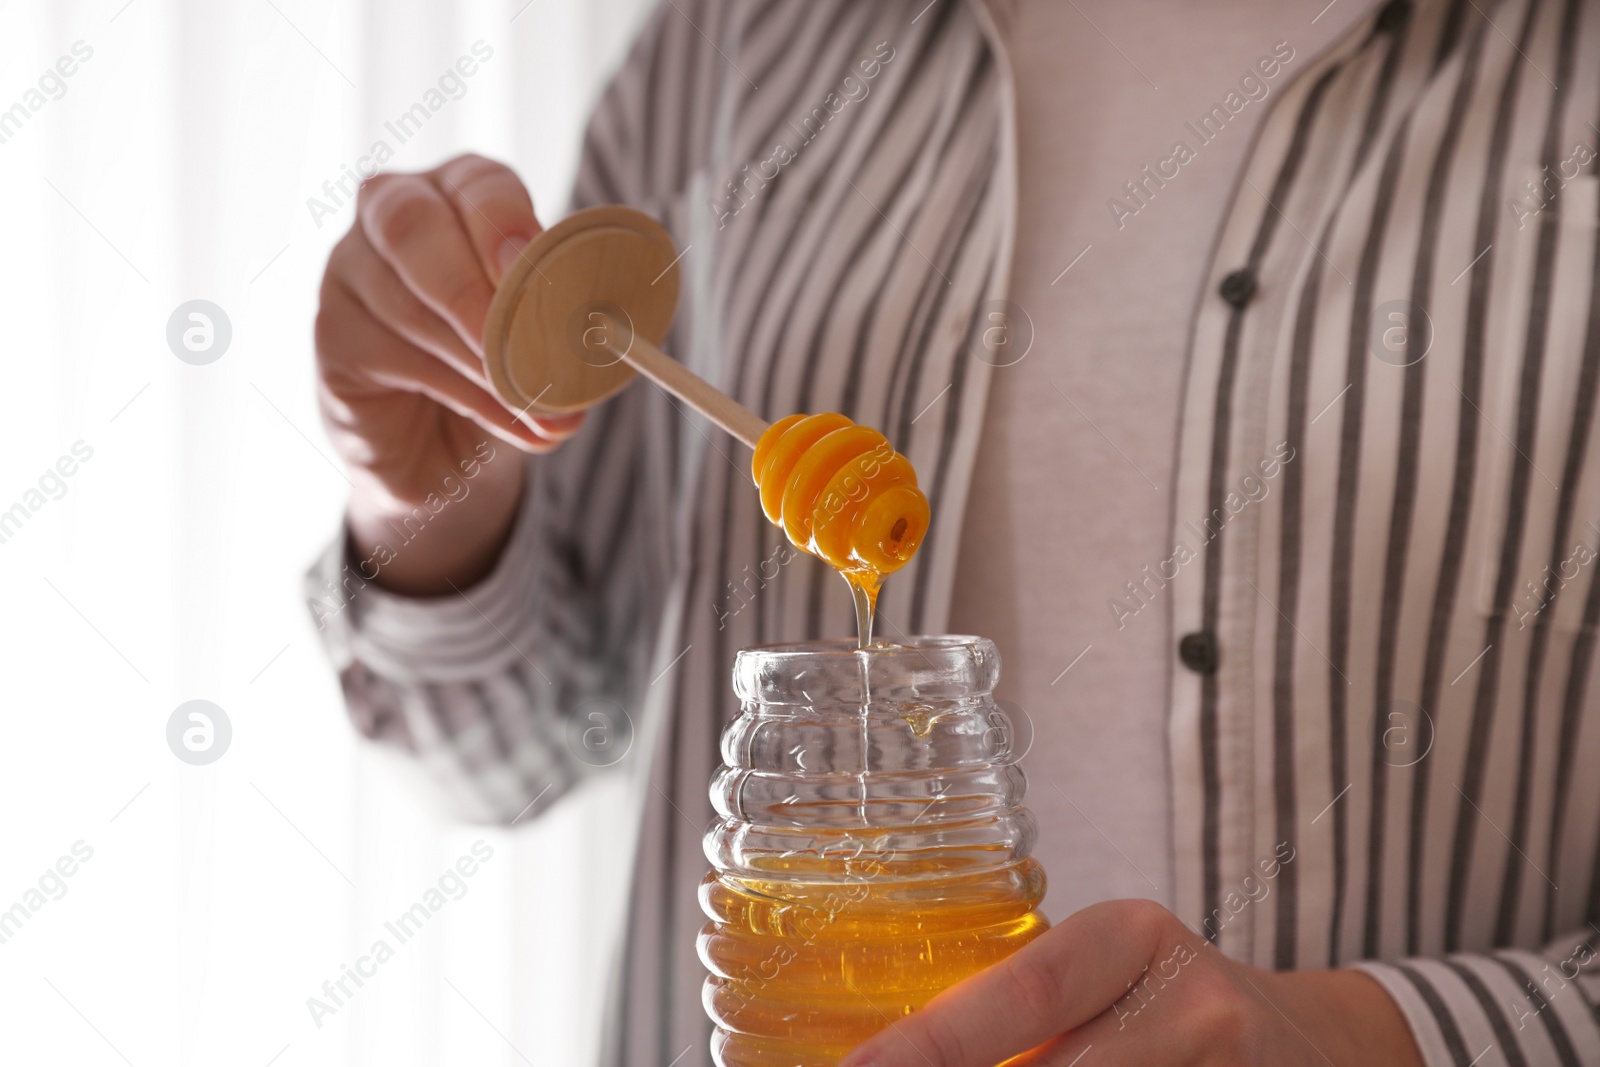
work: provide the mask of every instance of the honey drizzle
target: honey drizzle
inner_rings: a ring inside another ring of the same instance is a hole
[[[858,649],[865,649],[872,646],[876,600],[883,579],[881,575],[846,572],[840,572],[850,587],[855,610],[858,633]]]
[[[858,632],[858,651],[866,651],[872,643],[876,599],[883,580],[883,576],[874,572],[840,571],[850,588],[855,609]],[[867,822],[869,789],[867,780],[868,756],[870,749],[870,715],[871,693],[867,657],[858,655],[857,664],[860,674],[862,703],[859,710],[861,765],[857,774],[859,806],[858,814],[864,826]]]

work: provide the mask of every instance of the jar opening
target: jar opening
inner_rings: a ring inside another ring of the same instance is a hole
[[[736,654],[732,685],[741,701],[770,705],[864,704],[869,701],[916,701],[972,699],[990,694],[998,680],[1000,664],[997,647],[987,638],[969,635],[926,635],[895,643],[878,643],[860,650],[852,639],[839,639],[768,645],[741,650]]]

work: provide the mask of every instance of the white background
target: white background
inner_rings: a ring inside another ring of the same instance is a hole
[[[79,40],[94,53],[0,150],[0,334],[4,347],[0,512],[19,502],[78,440],[94,453],[0,550],[0,673],[5,731],[0,750],[0,912],[14,904],[79,840],[94,854],[0,951],[0,1062],[89,1065],[582,1064],[593,1058],[621,870],[614,787],[589,790],[517,833],[445,824],[384,756],[357,743],[301,599],[300,574],[335,531],[346,488],[313,405],[310,330],[324,257],[351,220],[348,205],[317,226],[305,203],[384,136],[398,152],[391,168],[419,170],[469,147],[515,164],[547,219],[561,210],[588,108],[636,28],[646,0],[365,0],[110,0],[100,3],[0,2],[0,111],[16,103]],[[305,1003],[384,932],[478,838],[495,854],[437,916],[319,1029]],[[168,751],[164,728],[175,706],[197,697],[217,702],[233,722],[232,746],[215,765],[192,768]],[[166,346],[166,321],[178,304],[201,297],[222,306],[232,324],[231,348],[208,367],[181,363]],[[416,138],[401,146],[383,130],[480,39],[494,54]]]

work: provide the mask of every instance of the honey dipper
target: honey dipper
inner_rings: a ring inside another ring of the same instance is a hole
[[[565,414],[583,410],[621,391],[639,372],[753,449],[752,473],[765,514],[798,547],[838,569],[855,589],[864,645],[869,640],[871,611],[883,578],[910,561],[929,528],[929,506],[909,462],[877,431],[837,414],[791,415],[769,424],[657,348],[669,331],[679,295],[678,254],[666,229],[644,213],[615,205],[580,210],[534,238],[504,277],[491,304],[485,330],[484,357],[489,378],[500,398],[512,408],[542,414]]]

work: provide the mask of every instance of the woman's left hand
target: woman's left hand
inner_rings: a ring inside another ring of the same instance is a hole
[[[1002,962],[941,993],[924,1008],[893,1023],[841,1061],[840,1067],[990,1067],[1019,1056],[1009,1067],[1188,1067],[1339,1067],[1380,1064],[1390,1067],[1422,1067],[1422,1060],[1398,1007],[1374,979],[1358,971],[1267,972],[1228,959],[1166,909],[1150,901],[1128,900],[1097,904],[1073,915]]]

